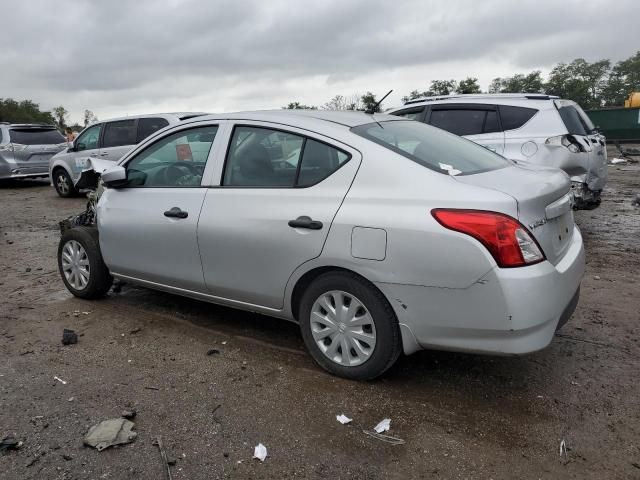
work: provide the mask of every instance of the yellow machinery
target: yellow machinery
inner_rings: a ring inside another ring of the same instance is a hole
[[[625,98],[624,107],[627,108],[635,108],[640,107],[640,92],[632,92],[626,100]]]

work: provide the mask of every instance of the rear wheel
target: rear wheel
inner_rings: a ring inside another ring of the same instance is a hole
[[[304,291],[299,310],[299,318],[302,335],[307,348],[316,362],[323,368],[336,375],[347,378],[361,380],[372,379],[382,374],[394,364],[401,352],[401,345],[399,327],[393,310],[381,292],[368,282],[354,274],[339,272],[332,272],[320,276]]]
[[[108,292],[113,282],[113,279],[104,263],[99,247],[97,229],[90,227],[76,227],[65,231],[61,238],[58,249],[58,262],[60,274],[65,285],[74,296],[86,299],[93,299],[102,297]]]
[[[58,168],[53,171],[52,177],[53,184],[59,196],[66,198],[71,197],[78,195],[78,192],[75,188],[73,182],[71,178],[64,168]]]

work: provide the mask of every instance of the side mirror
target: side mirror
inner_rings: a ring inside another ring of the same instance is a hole
[[[83,143],[78,143],[73,145],[73,151],[79,151],[86,150],[86,145]]]
[[[127,185],[127,175],[126,171],[124,167],[118,165],[114,165],[109,167],[101,173],[101,177],[103,182],[107,187],[112,188],[121,188]]]

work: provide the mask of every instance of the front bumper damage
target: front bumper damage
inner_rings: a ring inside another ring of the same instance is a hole
[[[79,226],[95,226],[97,221],[97,204],[101,195],[104,190],[104,186],[100,180],[100,174],[106,167],[114,165],[112,163],[97,159],[88,159],[86,167],[82,172],[74,186],[79,190],[88,190],[86,209],[79,214],[71,216],[59,222],[59,227],[62,235],[69,229]]]

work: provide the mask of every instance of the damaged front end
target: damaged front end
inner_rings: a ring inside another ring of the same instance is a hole
[[[73,215],[59,222],[59,226],[61,234],[72,228],[80,226],[95,226],[97,221],[97,203],[104,190],[104,186],[101,180],[101,175],[108,167],[113,166],[113,162],[89,158],[86,162],[86,167],[82,172],[79,178],[75,183],[75,187],[79,190],[83,190],[88,191],[86,209],[77,215]]]

